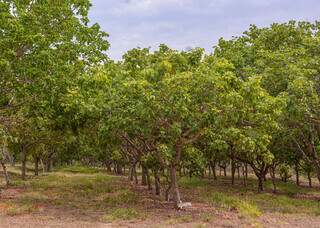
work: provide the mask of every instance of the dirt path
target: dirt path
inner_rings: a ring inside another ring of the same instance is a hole
[[[320,217],[305,216],[297,214],[293,215],[273,214],[274,213],[265,214],[260,217],[255,219],[241,218],[236,213],[228,212],[214,214],[211,221],[195,222],[182,221],[177,220],[163,219],[162,214],[152,219],[151,218],[141,221],[127,221],[111,223],[105,223],[89,221],[82,221],[78,219],[73,219],[59,218],[38,214],[14,216],[0,216],[0,227],[13,228],[18,228],[22,227],[26,228],[45,227],[87,228],[114,227],[189,227],[280,227],[291,227],[299,227],[316,228],[320,227]]]

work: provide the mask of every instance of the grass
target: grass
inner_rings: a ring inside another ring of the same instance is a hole
[[[131,190],[129,185],[125,185],[122,178],[105,174],[101,170],[76,166],[74,167],[68,167],[49,174],[30,178],[26,181],[22,181],[18,179],[13,181],[12,187],[21,191],[17,196],[6,200],[5,203],[0,204],[0,213],[11,215],[26,214],[39,211],[43,207],[49,206],[56,209],[71,210],[77,210],[89,213],[110,213],[111,217],[121,216],[121,211],[116,211],[117,207],[124,205],[128,206],[132,205],[136,206],[139,205],[139,195],[135,192]],[[128,211],[128,216],[133,215],[133,212]]]
[[[252,202],[246,201],[247,200],[242,200],[237,197],[227,195],[222,193],[215,192],[210,196],[209,200],[212,204],[218,207],[230,210],[234,210],[238,211],[241,215],[252,217],[257,217],[261,215],[261,212],[256,205]]]
[[[86,174],[93,174],[100,173],[104,172],[104,170],[96,168],[91,167],[77,166],[68,166],[66,167],[62,167],[57,170],[60,172],[64,172]]]
[[[144,212],[146,207],[151,209],[155,205],[146,192],[140,192],[131,187],[125,178],[109,175],[99,169],[77,166],[72,167],[64,167],[54,172],[36,177],[29,177],[26,182],[15,178],[10,189],[17,192],[15,197],[6,198],[0,202],[0,214],[15,215],[29,214],[37,212],[47,213],[46,209],[50,208],[75,217],[83,219],[93,216],[95,221],[112,222],[138,220],[145,220],[149,215],[158,217],[158,211],[153,209],[149,212]],[[255,179],[249,177],[247,187],[243,187],[240,180],[236,180],[236,184],[232,185],[229,177],[219,177],[217,181],[207,179],[182,177],[179,182],[183,200],[195,203],[202,203],[212,209],[195,213],[185,212],[177,212],[170,208],[161,212],[166,224],[181,224],[198,222],[207,223],[215,222],[219,215],[212,213],[215,209],[222,211],[235,211],[240,218],[256,219],[264,213],[298,213],[308,215],[320,215],[320,193],[318,189],[297,186],[292,182],[285,183],[277,181],[278,194],[272,194],[272,182],[266,181],[266,193],[257,194],[257,183]],[[170,215],[168,220],[166,215]]]
[[[116,209],[109,214],[103,216],[103,221],[107,222],[111,221],[126,220],[130,220],[137,219],[141,217],[141,215],[136,209],[132,208],[120,208]]]
[[[239,182],[237,185],[231,186],[229,178],[219,177],[218,181],[197,178],[181,178],[180,183],[186,189],[192,189],[193,193],[198,195],[194,198],[199,198],[203,202],[210,202],[215,206],[221,209],[230,210],[234,210],[245,216],[256,217],[266,212],[293,213],[300,213],[310,215],[320,215],[320,193],[318,189],[314,188],[309,188],[296,186],[294,182],[290,182],[285,183],[279,180],[277,182],[277,194],[272,194],[272,183],[268,180],[265,185],[267,191],[258,195],[256,188],[256,179],[248,179],[248,187],[243,187]]]
[[[186,223],[190,223],[195,219],[190,215],[184,215],[180,216],[168,219],[166,222],[168,225],[172,225]]]

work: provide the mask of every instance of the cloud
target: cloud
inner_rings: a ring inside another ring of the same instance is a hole
[[[256,24],[260,26],[266,26],[273,22],[284,22],[292,19],[313,21],[319,19],[320,5],[320,0],[227,0],[93,0],[93,7],[90,13],[90,17],[93,22],[98,22],[104,30],[110,34],[111,49],[109,51],[109,55],[113,58],[120,59],[123,53],[129,49],[139,46],[156,48],[161,43],[165,43],[173,48],[184,49],[189,46],[194,47],[201,46],[210,51],[220,37],[230,38],[233,36],[239,35],[248,28],[250,24]]]

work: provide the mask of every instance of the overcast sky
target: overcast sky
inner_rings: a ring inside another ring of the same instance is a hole
[[[250,24],[255,24],[259,26],[265,26],[275,22],[284,22],[292,19],[313,21],[320,20],[320,0],[92,0],[93,6],[90,13],[91,20],[100,24],[103,30],[109,33],[109,41],[111,45],[108,55],[114,59],[121,59],[121,56],[129,49],[139,46],[156,48],[159,44],[164,43],[173,48],[183,50],[190,47],[202,47],[210,52],[220,37],[230,38],[239,35],[248,28]]]

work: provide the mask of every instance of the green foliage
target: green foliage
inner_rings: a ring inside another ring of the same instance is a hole
[[[66,175],[59,176],[65,183],[60,183],[56,176],[50,176],[45,180],[30,181],[30,187],[49,190],[55,189],[55,183],[66,190],[65,195],[57,201],[62,204],[64,200],[69,198],[75,188],[80,190],[83,197],[101,192],[112,193],[111,188],[102,190],[101,185],[110,181],[103,177],[100,168],[87,168],[89,166],[114,168],[116,172],[122,173],[123,167],[129,164],[131,175],[136,167],[141,165],[166,184],[170,184],[177,205],[179,203],[177,185],[176,171],[185,171],[191,176],[201,176],[209,166],[233,164],[250,166],[260,181],[259,190],[263,189],[264,177],[269,170],[279,165],[279,173],[284,180],[290,179],[290,169],[302,170],[308,174],[316,174],[320,181],[320,97],[319,78],[320,54],[319,23],[299,22],[291,21],[262,28],[253,25],[239,37],[230,40],[220,39],[212,54],[206,55],[201,47],[185,51],[176,51],[162,43],[155,52],[147,48],[135,48],[124,54],[122,61],[114,62],[108,59],[105,53],[109,46],[106,33],[100,30],[99,24],[90,24],[88,15],[91,4],[89,0],[55,1],[4,1],[0,3],[0,141],[2,150],[1,161],[5,160],[8,151],[22,161],[24,168],[27,160],[32,158],[37,165],[40,161],[49,170],[51,163],[60,165],[83,164],[87,167],[77,166],[61,168],[63,172],[82,174],[100,174],[93,179],[85,180],[79,175],[77,183],[71,182]],[[221,195],[213,195],[213,202],[253,215],[258,215],[257,207],[247,202]],[[117,198],[107,195],[103,200],[111,205],[134,204],[137,196],[125,191],[118,193]],[[183,177],[179,184],[189,187],[202,187],[203,182],[193,178],[187,181]],[[113,217],[125,216],[127,212],[119,211]]]

